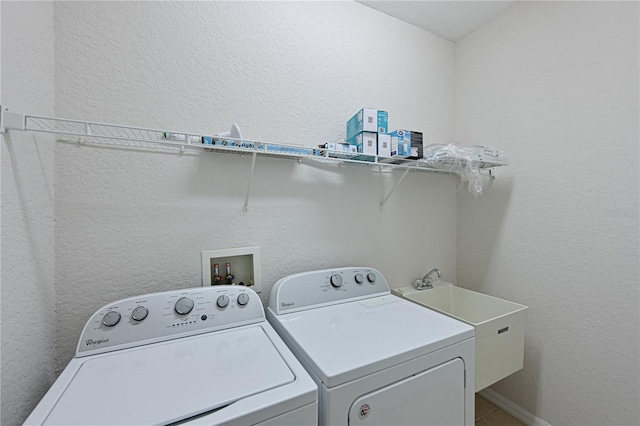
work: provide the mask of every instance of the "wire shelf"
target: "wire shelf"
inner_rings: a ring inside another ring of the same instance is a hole
[[[373,155],[332,151],[325,148],[314,148],[302,145],[275,143],[227,137],[209,136],[197,133],[173,131],[111,124],[96,122],[46,117],[40,116],[24,115],[24,126],[21,130],[47,133],[57,135],[58,139],[86,144],[107,145],[149,150],[167,150],[183,152],[187,150],[212,151],[222,153],[250,154],[255,152],[259,155],[287,159],[308,160],[328,164],[350,164],[368,166],[375,166],[382,169],[398,168],[416,171],[447,172],[445,163],[441,167],[432,165],[423,160],[381,157]],[[480,168],[496,167],[504,164],[485,162],[479,163]]]
[[[451,169],[454,159],[446,159],[436,164],[419,159],[392,158],[356,153],[334,151],[324,148],[290,144],[269,142],[185,132],[119,125],[89,121],[58,118],[14,113],[0,106],[0,132],[15,130],[46,133],[57,135],[57,140],[95,145],[102,145],[143,150],[180,152],[195,151],[210,151],[220,153],[249,154],[253,156],[244,210],[247,210],[248,196],[253,176],[256,156],[262,156],[335,165],[346,164],[371,167],[378,170],[400,169],[406,172],[381,204],[381,208],[392,193],[409,171],[424,172],[455,173]],[[491,171],[495,167],[507,165],[507,162],[485,160],[473,163],[481,169],[489,169],[489,175],[494,176]]]

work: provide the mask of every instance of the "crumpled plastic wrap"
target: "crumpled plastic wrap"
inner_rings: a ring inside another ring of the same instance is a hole
[[[468,182],[468,190],[476,199],[483,194],[483,183],[480,174],[480,169],[484,167],[489,167],[499,165],[505,165],[508,163],[502,152],[493,149],[480,146],[469,146],[453,144],[433,144],[424,148],[424,161],[431,167],[449,171],[458,174],[463,182]]]

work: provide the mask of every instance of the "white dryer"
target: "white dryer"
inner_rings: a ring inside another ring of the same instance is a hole
[[[149,294],[117,301],[98,310],[84,327],[75,356],[25,422],[29,425],[160,425],[177,424],[308,425],[317,424],[317,386],[265,319],[261,302],[254,290],[237,286],[217,286]]]
[[[283,278],[274,285],[270,296],[267,318],[319,385],[319,423],[325,425],[474,425],[474,331],[471,326],[390,294],[389,286],[383,275],[375,269],[362,267],[349,267],[300,273]]]

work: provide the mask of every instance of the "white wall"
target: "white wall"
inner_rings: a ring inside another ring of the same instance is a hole
[[[524,369],[495,385],[493,389],[551,424],[614,425],[639,424],[639,354],[638,147],[639,39],[637,2],[521,2],[460,42],[456,51],[456,140],[502,147],[512,160],[485,196],[476,201],[461,191],[458,201],[458,281],[463,286],[528,305]]]
[[[232,122],[238,122],[246,138],[313,145],[343,138],[345,121],[363,105],[388,109],[391,128],[423,129],[428,142],[443,142],[453,137],[454,48],[451,43],[354,2],[292,2],[120,3],[70,2],[55,5],[56,57],[56,112],[58,116],[209,133],[227,130]],[[261,246],[265,302],[272,284],[283,275],[318,268],[353,265],[374,265],[398,286],[407,285],[433,267],[440,267],[448,278],[455,279],[456,242],[456,178],[437,174],[410,174],[380,213],[378,205],[400,174],[378,174],[367,168],[340,168],[259,157],[248,212],[242,210],[251,157],[215,154],[191,155],[165,154],[96,148],[60,143],[56,145],[56,305],[58,316],[58,369],[68,362],[84,322],[101,304],[134,294],[200,285],[200,250],[253,245]]]
[[[449,141],[454,135],[454,105],[458,140],[504,147],[512,162],[478,201],[461,191],[456,201],[456,179],[442,175],[410,174],[381,213],[377,205],[399,175],[374,173],[365,168],[335,168],[260,157],[248,213],[241,212],[250,158],[216,154],[190,155],[148,153],[56,143],[55,148],[47,136],[13,133],[2,144],[2,424],[19,424],[53,380],[52,355],[58,372],[70,360],[82,325],[94,310],[115,298],[200,284],[199,251],[206,249],[260,244],[266,300],[272,283],[283,275],[309,269],[354,264],[375,265],[399,287],[437,265],[451,279],[459,284],[529,305],[525,369],[495,386],[496,390],[552,424],[638,424],[638,6],[633,3],[520,3],[458,44],[455,73],[453,44],[353,2],[287,3],[2,3],[2,103],[19,112],[52,114],[55,80],[55,115],[209,133],[225,130],[236,120],[247,138],[314,144],[342,138],[345,120],[362,105],[387,108],[392,128],[423,128],[427,142]],[[54,250],[53,204],[55,208],[55,271],[52,263]]]
[[[1,356],[2,360],[1,407],[1,424],[6,425],[20,424],[46,391],[55,378],[52,351],[54,343],[54,304],[53,145],[51,136],[15,132],[2,136],[1,157],[1,254],[2,258],[1,307]],[[2,57],[1,104],[16,112],[49,115],[53,114],[54,81],[53,68],[53,4],[49,2],[3,2],[1,6]]]

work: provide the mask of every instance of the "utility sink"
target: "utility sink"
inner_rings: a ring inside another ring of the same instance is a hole
[[[523,368],[524,342],[524,331],[527,306],[508,301],[459,287],[444,281],[434,281],[432,289],[417,290],[412,286],[391,290],[394,294],[467,323],[474,327],[476,340],[475,391],[477,392]]]

